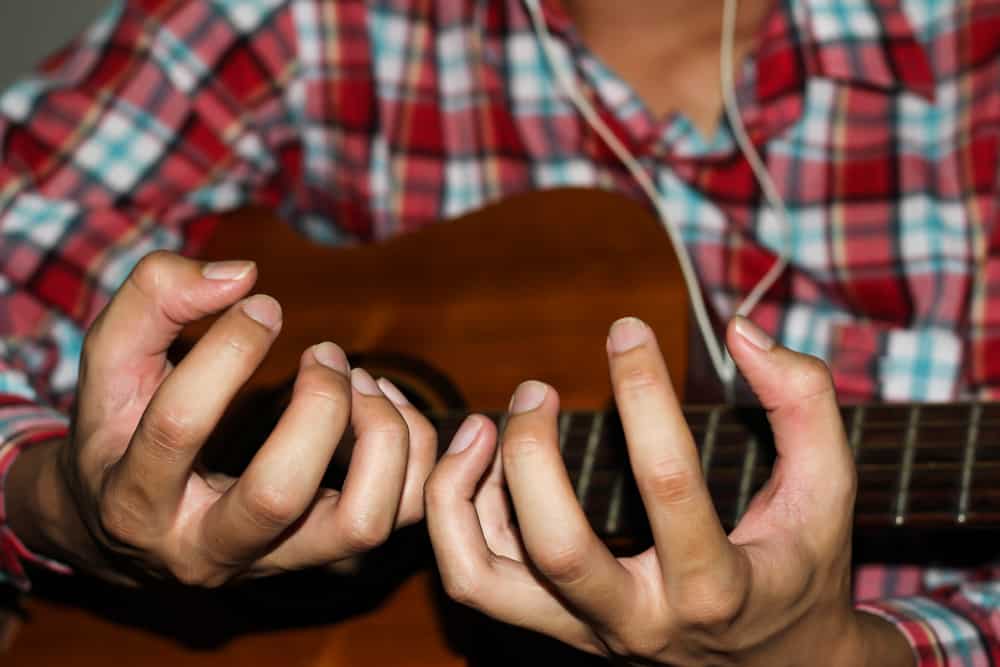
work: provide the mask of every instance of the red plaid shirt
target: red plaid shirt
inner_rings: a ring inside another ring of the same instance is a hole
[[[78,43],[0,97],[0,483],[17,450],[65,430],[83,332],[141,256],[160,247],[195,254],[213,228],[213,215],[250,203],[272,206],[309,237],[331,243],[386,238],[526,190],[564,185],[596,185],[640,196],[635,183],[559,93],[523,7],[517,0],[186,0],[119,1]],[[842,398],[935,400],[995,395],[1000,378],[1000,238],[997,173],[1000,130],[1000,2],[993,0],[792,0],[777,3],[739,80],[740,111],[790,209],[792,266],[755,312],[753,318],[788,346],[826,358]],[[651,173],[690,249],[710,303],[721,321],[773,263],[780,234],[753,177],[725,125],[715,137],[703,137],[681,116],[655,118],[624,83],[587,50],[557,5],[545,7],[557,50],[612,128]],[[858,574],[859,597],[881,600],[866,607],[898,623],[925,665],[985,665],[1000,661],[1000,585],[992,570],[964,573],[879,568]],[[4,525],[0,504],[0,565],[15,582],[26,585],[20,561],[33,558]]]

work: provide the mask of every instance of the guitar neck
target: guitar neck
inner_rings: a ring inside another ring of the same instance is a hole
[[[956,404],[890,404],[845,406],[841,409],[849,444],[856,462],[859,484],[855,518],[858,528],[901,526],[926,528],[981,527],[1000,521],[1000,403],[960,403]],[[579,500],[595,529],[606,539],[627,538],[643,531],[641,505],[629,470],[625,442],[617,416],[612,412],[565,412],[559,419],[559,445]],[[745,511],[753,495],[768,480],[775,455],[773,440],[762,409],[722,406],[691,406],[684,411],[700,451],[703,470],[722,522],[732,526]],[[449,442],[463,417],[451,415],[436,417],[442,443]],[[491,415],[502,429],[504,416]]]

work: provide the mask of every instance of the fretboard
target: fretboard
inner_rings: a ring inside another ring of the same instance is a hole
[[[859,486],[855,517],[858,527],[900,526],[930,528],[996,525],[1000,520],[1000,404],[982,403],[846,406],[841,409],[849,444],[856,462]],[[641,506],[628,464],[624,439],[616,414],[604,412],[566,412],[559,418],[559,444],[578,497],[595,530],[609,539],[643,530]],[[761,409],[724,406],[689,407],[684,411],[700,451],[703,471],[722,521],[732,527],[744,512],[754,494],[769,477],[775,454],[772,437]],[[447,443],[462,419],[458,415],[437,418],[442,443]]]

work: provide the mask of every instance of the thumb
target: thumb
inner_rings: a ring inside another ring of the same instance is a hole
[[[137,391],[151,394],[168,369],[167,351],[184,326],[230,306],[246,294],[256,281],[256,265],[251,262],[222,262],[205,264],[168,252],[155,252],[141,260],[89,330],[85,340],[80,380],[81,410],[85,409],[89,391],[98,386],[102,388],[97,394],[102,395],[109,391],[123,399]]]
[[[767,413],[774,436],[780,464],[787,470],[791,479],[815,488],[849,492],[853,488],[854,470],[830,373],[826,365],[818,358],[798,353],[776,344],[765,332],[746,318],[736,316],[727,328],[727,345],[731,355]]]

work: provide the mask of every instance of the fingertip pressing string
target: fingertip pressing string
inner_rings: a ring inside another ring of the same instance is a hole
[[[653,205],[675,251],[698,328],[703,339],[711,362],[727,393],[731,395],[735,376],[735,366],[725,347],[715,334],[691,258],[676,226],[669,223],[664,198],[640,163],[609,128],[577,86],[571,73],[556,56],[551,37],[538,0],[524,0],[534,30],[559,87],[577,110],[631,174]],[[723,104],[737,144],[747,160],[770,206],[777,217],[782,234],[782,249],[778,260],[738,306],[736,314],[746,316],[752,311],[788,265],[789,247],[789,228],[785,205],[762,160],[746,133],[736,102],[733,60],[737,0],[725,0],[720,58],[721,64]]]

